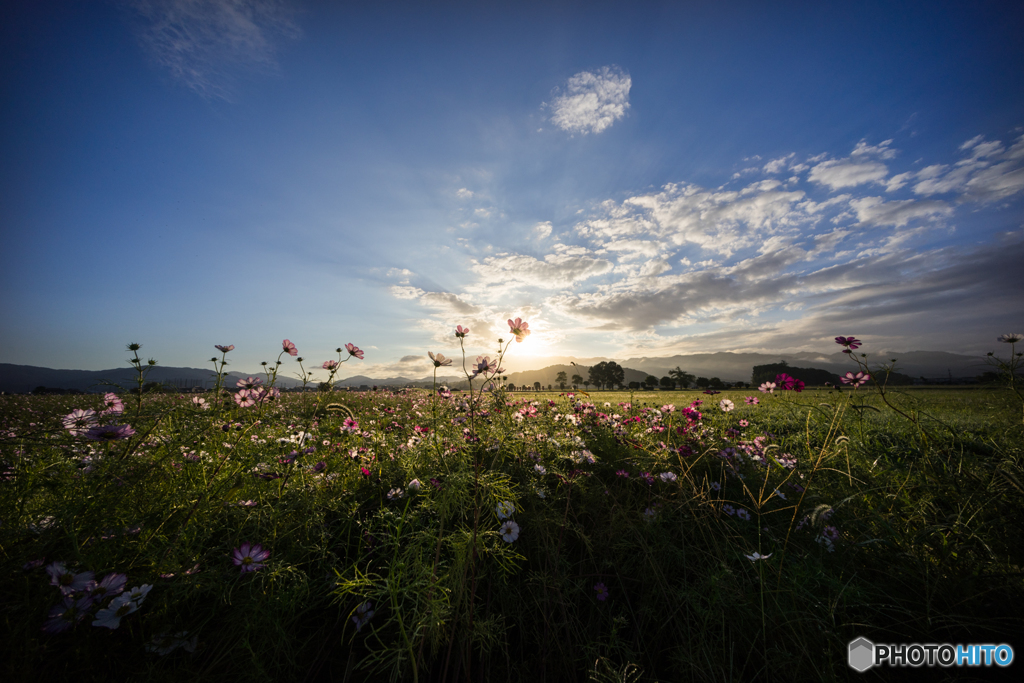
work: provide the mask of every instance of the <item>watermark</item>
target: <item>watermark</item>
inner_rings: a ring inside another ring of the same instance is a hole
[[[863,672],[874,666],[905,667],[934,666],[948,667],[957,666],[992,666],[1005,667],[1010,665],[1014,658],[1013,648],[1006,644],[937,644],[933,643],[921,644],[917,643],[903,644],[875,644],[865,638],[861,637],[850,642],[848,648],[848,665],[858,672]]]

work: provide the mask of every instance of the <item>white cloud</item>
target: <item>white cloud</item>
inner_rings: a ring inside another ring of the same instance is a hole
[[[567,287],[576,282],[607,273],[612,270],[613,264],[608,260],[586,256],[577,256],[566,254],[548,254],[542,261],[527,255],[517,254],[500,254],[494,257],[486,257],[482,263],[475,263],[471,268],[484,284],[518,283],[539,287]]]
[[[855,210],[857,218],[861,225],[870,226],[888,226],[902,227],[913,219],[950,216],[953,212],[953,208],[944,202],[933,200],[908,200],[885,202],[881,197],[866,197],[849,201],[851,206]]]
[[[552,223],[549,221],[544,221],[536,224],[533,229],[539,239],[546,239],[552,234]]]
[[[552,111],[551,121],[560,128],[571,133],[599,133],[624,116],[630,105],[628,100],[631,83],[630,76],[617,67],[604,67],[594,72],[580,72],[569,79],[565,87],[554,99],[550,106]]]
[[[811,181],[828,186],[833,190],[874,182],[882,181],[888,173],[888,169],[884,164],[874,161],[830,160],[819,163],[812,168],[808,177]]]
[[[795,156],[795,152],[768,162],[763,168],[766,173],[775,174],[780,172],[785,169],[788,161]]]
[[[474,193],[466,188],[460,188],[456,193],[457,197],[464,199],[468,199],[473,197]]]
[[[278,36],[293,38],[299,36],[299,28],[292,22],[290,5],[282,0],[128,0],[143,20],[139,28],[139,39],[160,65],[168,69],[173,77],[203,96],[230,99],[233,70],[239,68],[272,71],[277,68],[275,40]]]

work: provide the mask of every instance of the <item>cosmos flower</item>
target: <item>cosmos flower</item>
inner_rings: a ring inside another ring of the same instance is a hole
[[[226,353],[234,349],[236,347],[233,345],[215,345],[215,349],[216,348],[224,353]]]
[[[765,560],[771,557],[772,553],[766,555],[762,555],[755,551],[752,555],[745,555],[748,559],[755,562]]]
[[[508,519],[516,512],[516,508],[513,502],[506,500],[498,504],[496,508],[496,512],[499,519],[502,520]]]
[[[851,353],[862,345],[862,342],[852,337],[845,337],[839,336],[835,338],[836,343],[845,347],[843,350],[844,353]]]
[[[492,361],[489,357],[483,356],[478,356],[474,365],[473,366],[473,376],[494,372],[496,371],[497,365],[497,361]]]
[[[241,567],[241,573],[255,571],[264,567],[264,562],[268,559],[270,555],[269,551],[265,550],[258,544],[252,545],[248,543],[244,543],[233,551],[232,558],[234,564]]]
[[[361,360],[364,359],[364,352],[353,344],[349,343],[345,343],[345,347],[348,352],[350,356],[354,356]]]
[[[720,409],[724,412],[729,412],[735,409],[735,405],[731,400],[727,399],[722,399],[719,403]]]
[[[760,385],[759,390],[763,393],[773,393],[777,385],[773,382],[765,382]]]
[[[450,366],[452,365],[452,360],[445,357],[443,354],[439,353],[435,355],[433,352],[428,352],[428,355],[432,361],[435,367]]]
[[[470,331],[469,328],[463,328],[460,324],[456,328],[455,336],[458,338],[463,338],[467,336]]]
[[[283,339],[282,345],[283,351],[294,357],[298,355],[297,349],[294,343],[287,339]]]
[[[530,335],[531,331],[528,329],[529,325],[518,317],[514,320],[510,319],[507,321],[510,328],[510,333],[515,336],[517,343],[522,342],[525,337]]]
[[[238,380],[236,384],[237,387],[251,390],[255,388],[262,383],[262,378],[247,377],[247,378]]]
[[[597,599],[600,601],[604,601],[608,598],[609,594],[609,590],[603,582],[600,582],[594,585],[594,589],[597,593]]]
[[[95,425],[97,419],[95,411],[90,409],[84,410],[80,409],[76,409],[62,418],[62,423],[71,435],[78,436],[86,433],[89,429]]]
[[[1019,342],[1024,339],[1024,335],[1017,333],[1002,334],[998,339],[1000,342],[1013,344]]]
[[[86,438],[97,441],[112,441],[126,439],[137,433],[130,425],[120,425],[111,423],[110,424],[94,426],[85,433]]]
[[[332,360],[328,360],[323,363],[322,368],[328,370],[333,370],[337,368],[339,364],[338,361]]]
[[[519,536],[520,528],[518,524],[512,520],[508,520],[503,523],[499,529],[499,533],[504,541],[511,543],[517,540]]]

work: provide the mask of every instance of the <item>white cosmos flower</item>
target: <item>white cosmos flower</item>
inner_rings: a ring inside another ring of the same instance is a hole
[[[520,528],[518,524],[512,520],[508,520],[501,525],[499,532],[504,540],[509,543],[516,541],[519,536]]]

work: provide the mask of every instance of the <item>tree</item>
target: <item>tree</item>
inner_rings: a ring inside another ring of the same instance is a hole
[[[674,389],[675,383],[669,376],[663,376],[660,381],[660,386],[665,389]]]
[[[574,386],[579,386],[577,385],[583,384],[584,381],[582,376],[578,374],[574,374],[571,379]]]
[[[712,377],[709,381],[709,387],[713,389],[721,389],[725,388],[725,386],[721,379],[717,377]]]
[[[583,383],[585,387],[585,388],[589,390],[589,385],[591,384],[590,380],[584,380]]]
[[[697,377],[695,383],[697,388],[707,388],[710,383],[708,378],[704,377]]]
[[[537,382],[534,382],[534,387],[535,391],[540,391],[542,385],[541,384],[539,381],[535,381]]]
[[[648,389],[652,389],[654,387],[658,385],[658,380],[656,377],[649,375],[644,379],[644,384]]]
[[[628,388],[632,390],[635,390],[640,388],[640,383],[636,381],[632,381],[628,383]]]
[[[565,384],[567,380],[567,372],[561,371],[556,375],[556,380],[561,390],[565,390]]]
[[[681,370],[678,365],[674,370],[672,370],[667,374],[672,378],[683,388],[687,388],[691,384],[695,382],[696,377],[690,373]]]

